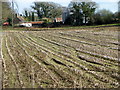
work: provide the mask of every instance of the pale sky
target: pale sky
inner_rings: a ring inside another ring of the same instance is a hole
[[[57,3],[63,6],[68,6],[68,4],[71,3],[69,2],[73,0],[13,0],[16,1],[19,7],[19,13],[23,13],[22,12],[24,8],[29,8],[30,10],[30,7],[34,1],[38,1],[39,2],[40,1],[53,2]],[[113,12],[114,12],[118,11],[118,7],[117,2],[120,0],[91,0],[94,1],[99,4],[99,9],[103,9],[104,8]],[[85,0],[81,0],[83,1]],[[10,0],[10,1],[11,1],[12,0]]]

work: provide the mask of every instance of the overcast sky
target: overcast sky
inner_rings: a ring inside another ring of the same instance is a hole
[[[68,4],[71,3],[69,2],[73,0],[13,0],[16,1],[19,7],[19,13],[22,13],[24,8],[30,8],[31,4],[35,1],[39,1],[37,2],[41,1],[45,1],[50,2],[50,1],[61,4],[63,6],[68,6]],[[103,9],[104,8],[109,10],[113,12],[114,12],[118,11],[118,7],[117,2],[120,0],[91,0],[94,1],[99,4],[99,9]],[[10,1],[11,1],[12,0],[10,0]]]

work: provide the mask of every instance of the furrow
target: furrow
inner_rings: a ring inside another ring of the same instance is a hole
[[[11,51],[9,47],[8,46],[8,42],[6,37],[6,45],[8,52],[8,53],[10,56],[13,62],[16,69],[17,73],[18,80],[20,84],[20,87],[23,87],[23,82],[21,80],[20,75],[20,71],[17,69],[19,68],[12,54],[11,55]]]

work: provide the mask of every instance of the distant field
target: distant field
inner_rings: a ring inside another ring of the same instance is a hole
[[[3,31],[42,31],[55,30],[69,30],[80,29],[84,29],[95,28],[108,27],[113,27],[120,26],[120,23],[115,23],[117,24],[108,24],[98,25],[86,26],[82,25],[84,26],[64,26],[64,25],[59,27],[49,28],[45,27],[47,28],[41,28],[29,27],[31,28],[23,27],[16,27],[12,28],[11,26],[3,26],[2,30],[0,30],[0,32]]]
[[[118,41],[118,27],[104,27],[100,28],[89,29],[71,30],[73,29],[67,30],[39,31],[17,31],[5,32],[3,37],[2,40],[2,47],[3,69],[3,87],[6,88],[11,88],[15,87],[20,88],[32,88],[32,87],[36,88],[40,87],[45,88],[115,88],[119,87],[119,83],[118,81],[120,80],[118,70],[119,72],[118,64],[120,61],[118,61],[118,45],[120,44]]]

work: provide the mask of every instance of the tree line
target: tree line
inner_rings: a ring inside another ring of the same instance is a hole
[[[95,24],[99,25],[103,24],[118,23],[120,21],[119,16],[120,18],[120,12],[116,12],[114,13],[109,10],[104,9],[100,10],[96,10],[98,9],[98,4],[96,2],[92,2],[92,1],[90,2],[71,2],[68,7],[68,9],[70,13],[67,18],[65,22],[65,24],[69,25],[73,25],[77,26],[82,25],[95,25]]]
[[[69,7],[64,8],[59,4],[52,2],[34,2],[32,6],[31,4],[30,10],[26,9],[24,10],[23,17],[24,17],[26,21],[39,21],[44,20],[45,22],[49,22],[51,21],[49,20],[55,21],[55,18],[60,17],[62,17],[64,13],[65,10],[67,10],[67,16],[65,18],[64,24],[67,25],[72,25],[76,26],[83,25],[92,25],[99,24],[97,25],[103,24],[116,23],[120,21],[119,16],[120,18],[120,12],[116,12],[114,13],[110,11],[105,9],[100,10],[96,10],[98,9],[98,5],[97,3],[92,1],[88,2],[87,1],[85,2],[70,2],[68,6]],[[6,20],[11,23],[12,18],[12,14],[10,13],[15,12],[10,6],[10,2],[6,2],[4,3],[3,4],[3,13],[2,11],[3,16],[3,20]],[[49,19],[47,18],[50,18],[50,20]],[[5,19],[6,18],[8,19]]]
[[[43,19],[41,18],[51,18],[53,20],[57,17],[61,16],[62,12],[62,6],[56,3],[52,2],[36,2],[32,3],[35,4],[31,6],[32,11],[30,10],[25,9],[23,15],[26,19],[26,20],[30,21],[34,21],[36,19],[38,21]]]

